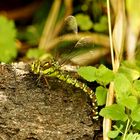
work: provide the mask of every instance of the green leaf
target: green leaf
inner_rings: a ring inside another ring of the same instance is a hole
[[[0,16],[0,51],[2,55],[0,55],[0,61],[3,62],[7,63],[10,62],[15,58],[16,58],[17,54],[16,43],[15,39],[16,41],[16,31],[14,23],[12,20],[9,20],[2,16]]]
[[[100,23],[105,24],[107,25],[108,23],[108,19],[106,15],[102,16],[101,15],[100,22]]]
[[[33,46],[37,45],[39,42],[39,41],[42,31],[39,31],[41,25],[29,25],[31,26],[27,26],[27,28],[23,31],[22,32],[18,32],[18,35],[17,36],[19,40],[23,40],[27,42],[29,44]]]
[[[140,135],[138,133],[134,133],[133,135],[133,133],[129,133],[128,135],[127,133],[125,140],[140,140]]]
[[[113,105],[108,106],[104,108],[100,111],[100,115],[106,118],[109,118],[113,120],[117,120],[126,121],[128,117],[125,113],[125,108],[121,105],[117,104],[113,104]]]
[[[126,60],[128,61],[123,61],[122,64],[123,66],[137,71],[140,72],[140,61],[138,60],[132,60],[134,61],[130,60],[131,61]]]
[[[86,30],[90,30],[91,29],[93,24],[89,16],[87,15],[81,14],[77,14],[75,17],[77,21],[78,26],[79,24],[80,29],[86,31]]]
[[[107,93],[107,89],[101,86],[100,86],[96,88],[96,92],[95,92],[97,100],[98,105],[100,106],[105,104],[106,100]]]
[[[97,81],[99,84],[104,85],[104,86],[108,84],[112,81],[113,81],[114,77],[114,75],[113,71],[112,71],[103,65],[100,65],[100,66],[96,72]]]
[[[80,67],[78,70],[78,74],[84,78],[86,80],[90,82],[92,82],[96,80],[96,70],[98,70],[94,67],[90,66],[85,66],[87,67]]]
[[[121,66],[119,69],[119,73],[121,73],[125,75],[130,81],[138,79],[140,75],[139,71],[135,69],[129,68],[125,66]]]
[[[121,130],[122,132],[123,126],[121,123],[119,126],[119,129],[117,125],[115,125],[113,126],[114,130],[110,131],[109,131],[107,135],[109,136],[107,137],[113,138],[117,138],[115,137],[119,138],[117,137],[121,132],[122,134]]]
[[[140,130],[140,122],[135,122],[133,127],[135,128],[133,129],[137,129]]]
[[[112,138],[116,138],[119,134],[120,132],[117,130],[113,130],[115,131],[109,131],[108,133],[108,137],[114,139]]]
[[[124,94],[129,93],[131,88],[131,83],[130,82],[125,75],[119,73],[115,75],[114,84],[114,88],[116,93],[118,97],[124,96]]]
[[[134,108],[131,114],[131,119],[132,117],[133,121],[140,122],[140,105],[136,105],[138,106]]]
[[[113,71],[110,70],[103,65],[102,65],[97,69],[94,67],[89,66],[87,67],[83,67],[79,68],[78,73],[78,74],[88,81],[94,81],[96,80],[99,84],[104,85],[104,86],[108,84],[112,81],[113,81],[114,75]]]
[[[132,94],[139,98],[140,98],[140,80],[135,80],[132,87]]]
[[[121,103],[121,104],[129,109],[133,110],[137,105],[138,102],[136,97],[134,96],[123,96],[119,99],[119,103]]]
[[[108,31],[108,23],[107,16],[101,16],[100,21],[99,22],[94,24],[93,27],[94,30],[98,32],[104,32]]]
[[[93,25],[93,29],[97,32],[103,32],[107,31],[108,27],[107,29],[107,26],[101,23],[96,23]]]
[[[44,53],[45,55],[45,51],[37,48],[32,48],[34,49],[29,49],[26,55],[28,58],[33,58],[37,59],[43,55]]]

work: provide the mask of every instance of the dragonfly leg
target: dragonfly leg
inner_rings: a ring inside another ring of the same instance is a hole
[[[39,85],[42,74],[41,76],[40,74],[36,81],[37,83],[37,85]]]
[[[48,81],[46,77],[44,77],[44,79],[48,88],[51,89],[51,86],[50,86]]]

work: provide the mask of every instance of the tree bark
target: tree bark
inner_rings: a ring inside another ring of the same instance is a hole
[[[90,140],[95,139],[95,131],[99,130],[99,126],[98,122],[93,121],[90,114],[91,110],[91,107],[89,103],[89,99],[84,92],[66,83],[54,78],[47,79],[51,89],[48,88],[43,77],[37,82],[38,77],[31,72],[29,65],[28,65],[21,62],[10,65],[4,64],[0,65],[0,140],[62,140]]]

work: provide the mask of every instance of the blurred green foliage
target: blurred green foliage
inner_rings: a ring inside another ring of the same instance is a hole
[[[79,9],[78,13],[76,13],[75,17],[76,17],[78,24],[79,27],[81,31],[90,31],[88,30],[101,33],[108,33],[108,24],[106,10],[105,11],[106,7],[106,0],[88,0],[84,1],[81,5],[81,12]]]
[[[53,1],[47,0],[48,1],[44,0],[43,4],[42,5],[34,14],[31,20],[31,23],[24,27],[23,29],[23,26],[20,30],[20,27],[18,31],[17,38],[22,41],[23,41],[32,46],[38,45],[40,39],[45,23],[46,17],[48,16],[49,12],[52,2]]]
[[[30,48],[26,55],[28,57],[26,58],[34,59],[32,58],[37,59],[46,53],[45,52],[45,51],[41,49],[36,48],[32,48],[31,50]]]
[[[98,32],[108,32],[108,23],[107,16],[101,16],[99,22],[94,24],[93,29]]]
[[[99,0],[93,0],[91,5],[91,9],[92,15],[94,19],[95,22],[96,20],[96,23],[101,15],[102,17],[102,0],[99,2]]]
[[[6,19],[5,17],[1,16],[0,19],[0,53],[1,53],[0,57],[0,61],[3,62],[7,63],[11,62],[15,57],[16,59],[17,54],[16,41],[16,30],[14,22],[11,20]]]
[[[79,14],[78,14],[75,16],[77,21],[77,23],[80,29],[84,31],[90,30],[92,28],[93,24],[89,16],[81,13]]]
[[[39,42],[39,38],[40,38],[42,31],[43,27],[40,23],[40,27],[37,23],[36,25],[31,25],[27,27],[24,31],[18,32],[18,36],[17,36],[19,40],[20,40],[24,41],[30,45],[32,45],[33,46],[38,44]]]
[[[92,28],[95,32],[99,32],[104,33],[108,32],[108,23],[107,16],[105,15],[101,16],[99,20],[99,22],[97,22],[93,23],[92,20],[91,20],[89,15],[86,15],[81,13],[79,14],[78,14],[75,16],[77,21],[78,27],[79,25],[80,30],[85,31],[91,30]]]

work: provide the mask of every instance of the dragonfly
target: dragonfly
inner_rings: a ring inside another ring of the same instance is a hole
[[[99,116],[98,115],[98,109],[96,96],[92,89],[87,86],[86,84],[71,76],[68,72],[68,71],[62,68],[65,65],[61,66],[63,65],[58,61],[57,61],[52,57],[50,57],[50,58],[44,61],[37,60],[32,63],[31,68],[31,69],[34,74],[38,74],[40,76],[49,77],[53,77],[57,78],[62,81],[64,81],[69,84],[74,86],[82,90],[88,95],[91,100],[92,106],[92,116],[93,120],[98,120]],[[71,16],[68,16],[66,20],[66,21],[71,23],[68,24],[75,23],[76,25],[75,17]],[[79,45],[77,44],[82,44],[83,39],[80,40],[82,41],[78,41],[75,46],[75,47]],[[74,32],[77,33],[77,29],[74,25]],[[71,20],[74,20],[75,21],[71,21]],[[70,20],[69,22],[68,18]],[[71,29],[70,27],[69,29]],[[64,60],[63,62],[65,62]]]

